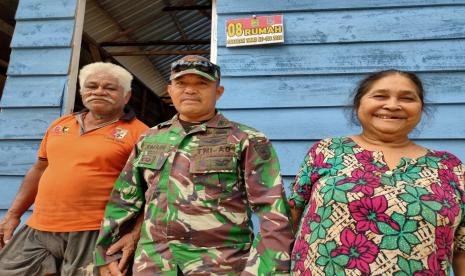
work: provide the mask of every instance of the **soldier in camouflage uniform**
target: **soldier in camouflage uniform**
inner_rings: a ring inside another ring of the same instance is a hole
[[[219,85],[219,67],[200,56],[187,56],[171,65],[171,83],[168,90],[178,113],[174,118],[151,129],[141,137],[116,183],[107,207],[96,249],[96,264],[102,266],[99,271],[104,275],[113,275],[108,266],[115,258],[106,254],[106,250],[118,239],[121,229],[133,218],[144,211],[144,220],[135,255],[133,274],[138,275],[272,275],[288,274],[290,267],[290,252],[293,240],[289,217],[289,208],[285,199],[277,154],[264,134],[244,125],[229,121],[215,109],[216,100],[223,94],[223,87]],[[251,218],[252,212],[256,213],[260,222],[260,233],[254,237]]]

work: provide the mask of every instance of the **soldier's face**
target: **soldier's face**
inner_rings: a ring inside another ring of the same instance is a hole
[[[129,100],[131,93],[129,92],[125,95],[123,87],[119,83],[118,79],[111,75],[103,72],[98,72],[91,75],[84,81],[84,86],[81,90],[81,95],[84,106],[93,112],[100,114],[107,114],[121,112]]]
[[[180,119],[189,122],[198,122],[207,120],[213,117],[215,113],[216,102],[222,94],[225,89],[215,81],[211,81],[205,78],[195,74],[187,74],[171,81],[171,83],[168,87],[168,92],[170,95],[176,109],[180,115]]]

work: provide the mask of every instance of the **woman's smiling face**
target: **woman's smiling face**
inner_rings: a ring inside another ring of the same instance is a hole
[[[417,86],[408,78],[399,74],[393,74],[384,77],[374,82],[370,89],[366,92],[360,100],[360,104],[357,111],[357,116],[363,129],[363,133],[371,137],[382,141],[391,136],[406,137],[415,127],[420,122],[423,106]]]

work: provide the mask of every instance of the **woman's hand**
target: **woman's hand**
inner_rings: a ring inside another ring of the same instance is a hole
[[[453,265],[454,275],[457,276],[465,276],[465,251],[455,251],[454,254],[453,261]]]
[[[291,206],[290,211],[291,209],[292,228],[293,226],[294,235],[298,234],[297,233],[301,218],[304,208],[302,208],[295,206]]]

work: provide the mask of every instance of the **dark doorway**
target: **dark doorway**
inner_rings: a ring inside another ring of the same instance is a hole
[[[18,4],[18,0],[2,0],[0,3],[0,99],[1,99],[6,79],[6,75],[10,57],[11,50],[10,45],[14,30],[15,26],[15,15],[17,8]]]
[[[212,3],[208,0],[163,0],[159,1],[145,0],[134,1],[128,0],[115,1],[95,0],[87,0],[81,49],[80,66],[96,61],[110,61],[126,68],[134,75],[133,94],[130,103],[142,121],[151,126],[171,118],[176,113],[166,92],[166,86],[169,82],[170,64],[184,55],[191,54],[197,54],[209,57],[210,53],[211,27],[211,15]],[[81,107],[79,93],[76,93],[75,111]]]

